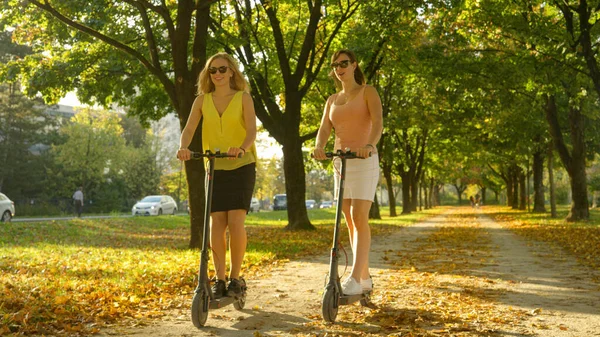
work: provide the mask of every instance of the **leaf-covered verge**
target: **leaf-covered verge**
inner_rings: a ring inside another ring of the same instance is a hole
[[[189,219],[184,216],[125,218],[94,220],[52,221],[40,223],[9,223],[0,227],[0,335],[16,335],[45,334],[74,336],[94,334],[107,324],[126,325],[138,325],[164,315],[168,310],[184,306],[191,296],[197,282],[199,251],[187,249],[189,230]],[[285,212],[268,212],[249,215],[247,222],[249,242],[243,272],[246,278],[258,277],[272,266],[298,257],[323,252],[331,244],[334,210],[313,210],[309,214],[317,229],[310,231],[285,231]],[[440,212],[442,208],[372,222],[373,235],[385,235],[403,226]]]
[[[516,233],[532,241],[551,243],[554,248],[565,250],[577,258],[579,262],[596,270],[600,267],[600,209],[594,209],[590,210],[590,220],[574,223],[564,221],[570,209],[565,206],[558,209],[558,213],[556,218],[551,218],[549,213],[526,213],[506,208],[495,207],[491,208],[485,207],[487,213],[504,226],[507,226]]]

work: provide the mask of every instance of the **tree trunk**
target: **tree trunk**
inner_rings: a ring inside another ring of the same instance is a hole
[[[527,208],[527,200],[529,196],[526,192],[526,175],[524,171],[523,173],[523,169],[520,169],[518,174],[520,191],[519,208],[519,210],[526,210]]]
[[[555,184],[554,180],[553,167],[553,147],[550,143],[548,151],[548,158],[547,162],[549,181],[550,204],[551,210],[551,218],[557,218],[556,199]]]
[[[544,167],[543,162],[543,152],[539,150],[533,154],[533,171],[534,203],[533,212],[538,213],[545,213],[546,211],[544,203],[545,202],[543,180],[543,171]]]
[[[422,188],[424,195],[424,205],[425,209],[430,209],[431,207],[429,201],[430,201],[429,194],[428,186],[424,183],[423,185],[422,183]]]
[[[309,229],[314,229],[314,226],[310,223],[305,203],[305,194],[306,190],[305,177],[304,160],[302,150],[302,143],[298,134],[299,130],[290,123],[287,126],[285,142],[283,146],[283,162],[287,199],[287,204],[288,224],[285,228],[290,230]],[[288,105],[287,110],[293,108]],[[296,107],[300,110],[300,104]],[[287,104],[291,104],[290,99]]]
[[[512,207],[513,193],[514,185],[513,187],[512,171],[510,166],[507,171],[505,182],[506,184],[506,194],[507,198],[506,203],[507,206]]]
[[[375,194],[374,200],[371,207],[369,211],[369,219],[381,219],[381,217],[378,199],[377,196],[377,194]]]
[[[568,222],[583,220],[589,220],[589,204],[587,194],[587,180],[585,168],[585,158],[586,152],[584,126],[584,117],[579,108],[573,106],[569,107],[568,119],[570,128],[571,152],[566,145],[560,127],[558,119],[558,108],[556,104],[554,96],[546,96],[546,116],[550,129],[555,148],[559,154],[559,156],[569,175],[573,200],[570,211],[566,219]]]
[[[453,184],[456,190],[458,199],[458,205],[462,205],[462,194],[466,188],[466,186],[464,186],[461,184],[460,186],[456,184]]]
[[[480,206],[486,204],[486,193],[487,189],[484,185],[482,188],[481,186],[481,199]]]
[[[419,185],[417,176],[411,175],[411,179],[410,177],[411,183],[410,185],[411,189],[410,188],[411,196],[411,209],[412,211],[416,211],[418,210],[419,198]]]
[[[411,213],[410,192],[410,185],[408,175],[407,173],[403,173],[401,174],[402,186],[402,198],[403,202],[402,207],[402,214],[409,214]]]
[[[383,173],[386,183],[388,193],[389,207],[390,217],[395,217],[397,216],[396,209],[396,198],[394,194],[394,190],[392,172],[391,166],[389,165],[384,164],[382,168]]]
[[[511,178],[513,181],[513,189],[512,202],[512,206],[511,204],[512,209],[519,209],[519,172],[520,168],[515,164],[512,165],[511,174]]]
[[[190,235],[189,248],[194,249],[201,248],[202,244],[204,220],[205,214],[205,168],[203,160],[189,160],[185,162],[186,179],[188,186],[188,204],[190,208]],[[182,98],[180,108],[178,112],[181,131],[184,128],[190,113],[192,104],[195,97],[193,93],[194,84],[190,84],[187,100]],[[191,151],[202,152],[202,127],[200,122],[197,128],[189,148]]]
[[[436,184],[435,184],[433,193],[434,197],[434,206],[439,206],[441,205],[441,201],[440,190],[441,189],[440,185]]]

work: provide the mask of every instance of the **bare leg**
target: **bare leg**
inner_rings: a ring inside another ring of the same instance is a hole
[[[215,212],[211,214],[211,233],[210,240],[213,253],[213,262],[215,267],[217,278],[220,280],[226,280],[226,233],[228,218],[227,212]]]
[[[228,222],[230,237],[230,253],[231,263],[230,278],[239,279],[239,277],[247,245],[247,234],[244,225],[246,217],[246,211],[242,209],[238,210],[232,210],[227,212],[228,216]]]
[[[354,225],[351,214],[351,199],[344,199],[342,205],[342,211],[347,225],[349,236],[350,245],[353,253],[353,255],[355,255],[354,244],[354,233],[355,235]]]
[[[351,215],[354,226],[353,248],[355,252],[353,259],[352,277],[356,280],[365,279],[369,278],[369,257],[371,242],[371,234],[368,219],[369,212],[372,202],[367,200],[352,199]]]

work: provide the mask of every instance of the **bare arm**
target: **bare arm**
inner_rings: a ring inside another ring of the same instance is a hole
[[[333,127],[331,121],[329,117],[329,111],[335,95],[329,97],[326,103],[321,121],[320,127],[316,139],[316,144],[315,148],[313,152],[313,157],[316,159],[322,160],[326,159],[325,153],[324,149],[326,145],[331,134],[331,131]]]
[[[191,153],[188,148],[191,141],[197,128],[202,116],[202,112],[201,108],[203,103],[204,95],[196,97],[192,106],[191,111],[186,124],[182,132],[180,140],[180,145],[179,149],[177,153],[177,158],[181,160],[189,160],[191,157]]]
[[[228,154],[237,157],[240,152],[245,156],[246,151],[250,149],[254,142],[256,138],[257,131],[256,120],[256,116],[254,107],[253,100],[250,94],[244,92],[242,99],[242,108],[243,116],[246,132],[246,136],[244,140],[240,146],[236,148],[231,148],[228,150]]]
[[[368,157],[372,153],[377,153],[376,146],[380,139],[383,129],[382,105],[377,90],[373,87],[369,85],[365,88],[365,97],[372,124],[371,131],[368,139],[368,143],[363,146],[364,147],[357,150],[357,155],[364,158]]]

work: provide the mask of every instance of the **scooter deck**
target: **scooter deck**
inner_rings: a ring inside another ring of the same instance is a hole
[[[231,304],[237,300],[235,297],[221,297],[223,298],[215,299],[211,300],[209,304],[209,309],[217,309],[222,308],[230,304]]]
[[[367,293],[352,295],[344,295],[342,294],[339,299],[339,304],[342,305],[348,305],[361,300],[369,300],[370,298],[371,292],[365,292]]]

